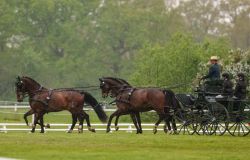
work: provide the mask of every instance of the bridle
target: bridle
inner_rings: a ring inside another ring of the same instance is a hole
[[[128,89],[126,88],[122,88],[128,86],[126,85],[121,87],[117,85],[113,86],[111,86],[106,82],[102,81],[100,87],[103,91],[104,89],[103,87],[106,85],[109,85],[108,89],[105,89],[105,91],[108,96],[111,90],[110,98],[111,97],[112,98],[116,97],[119,93],[124,91]],[[112,90],[116,88],[118,90],[116,92],[118,93],[115,93],[115,96],[112,92]]]
[[[21,98],[23,99],[30,96],[33,96],[38,92],[42,91],[44,88],[41,84],[39,88],[39,89],[36,90],[32,92],[24,91],[23,84],[25,83],[21,80],[18,80],[18,82],[16,82],[16,91],[20,92],[21,93],[23,97]]]

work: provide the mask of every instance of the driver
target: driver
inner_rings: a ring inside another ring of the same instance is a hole
[[[202,77],[202,79],[217,80],[221,79],[220,78],[220,67],[218,63],[218,57],[216,56],[211,56],[210,60],[211,66],[210,66],[208,74]]]

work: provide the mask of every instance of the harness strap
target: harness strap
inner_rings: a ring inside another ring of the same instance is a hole
[[[48,103],[45,101],[40,100],[31,98],[28,100],[37,102],[41,103],[47,107],[48,107]]]
[[[131,98],[133,93],[136,89],[137,88],[132,88],[132,90],[128,93],[129,97],[128,96],[128,100],[129,102]]]
[[[49,103],[49,99],[50,100],[52,95],[53,89],[50,88],[48,92],[48,96],[46,98]]]

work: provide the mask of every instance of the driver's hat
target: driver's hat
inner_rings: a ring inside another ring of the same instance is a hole
[[[216,62],[219,58],[216,56],[212,56],[211,55],[210,60],[216,60]]]

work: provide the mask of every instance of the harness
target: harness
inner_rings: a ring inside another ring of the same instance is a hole
[[[131,106],[133,105],[130,103],[130,101],[134,91],[137,89],[135,88],[130,88],[128,89],[122,89],[120,93],[118,94],[120,95],[118,99],[117,97],[113,102],[118,102],[128,104]],[[124,91],[128,91],[127,96],[126,97],[122,97],[124,96],[123,92],[124,94]]]
[[[53,89],[50,88],[48,91],[48,95],[45,100],[33,99],[35,98],[29,98],[29,101],[33,101],[41,103],[47,108],[48,108],[49,104],[50,99],[51,101],[52,92],[53,94]],[[44,86],[40,86],[40,88],[36,91],[32,93],[35,95],[35,93],[40,92],[38,91],[42,91],[43,87]]]

